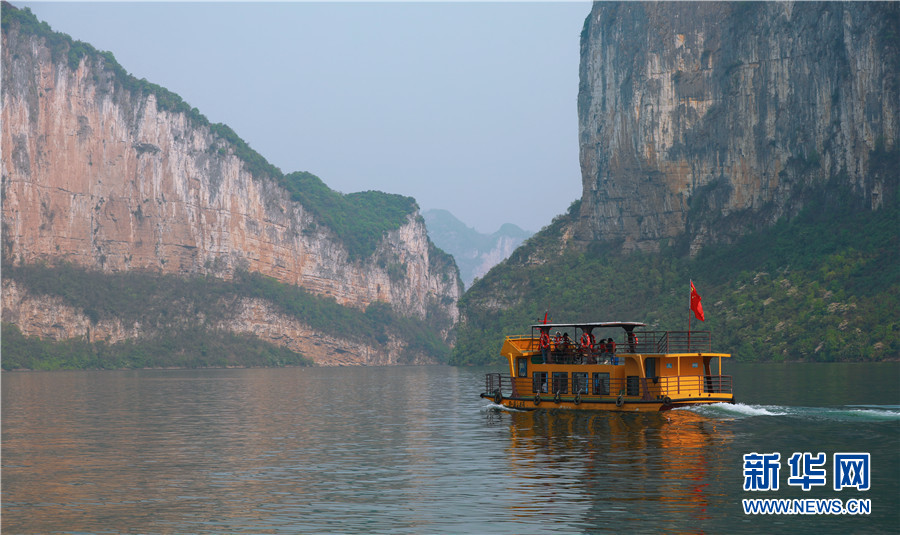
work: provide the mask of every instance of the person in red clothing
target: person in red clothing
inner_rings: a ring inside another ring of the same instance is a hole
[[[637,337],[633,332],[629,331],[628,334],[629,349],[631,353],[635,353],[636,351],[636,344],[638,343],[638,339]]]
[[[618,359],[615,355],[616,345],[613,339],[609,338],[606,343],[606,351],[609,357],[614,365],[618,364]]]
[[[540,347],[542,354],[543,359],[545,363],[549,363],[550,343],[549,330],[542,330],[540,337]]]

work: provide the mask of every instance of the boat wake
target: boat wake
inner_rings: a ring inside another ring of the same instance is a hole
[[[481,407],[481,412],[498,412],[502,411],[507,412],[516,412],[514,413],[523,412],[529,412],[525,411],[508,407],[491,402],[488,403],[488,404]]]
[[[839,407],[799,407],[768,405],[749,405],[740,403],[730,404],[721,403],[717,404],[689,407],[674,410],[686,410],[709,417],[717,418],[738,419],[753,417],[785,417],[818,420],[857,422],[868,421],[875,422],[879,421],[894,422],[900,421],[900,405],[847,405]]]

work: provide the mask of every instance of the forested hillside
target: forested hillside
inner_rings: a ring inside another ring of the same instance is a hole
[[[580,210],[577,203],[471,288],[460,302],[462,322],[451,362],[457,364],[500,363],[499,350],[505,335],[525,333],[549,311],[551,321],[644,321],[653,329],[687,330],[689,309],[689,282],[692,278],[703,300],[706,322],[693,321],[692,329],[712,331],[714,349],[729,352],[740,361],[872,361],[900,359],[900,207],[896,201],[873,213],[840,189],[825,189],[795,218],[752,233],[730,246],[709,246],[692,259],[675,245],[657,254],[623,254],[618,243],[594,244],[586,248],[573,247],[567,238]]]

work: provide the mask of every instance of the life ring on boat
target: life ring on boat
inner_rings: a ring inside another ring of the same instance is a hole
[[[540,404],[541,403],[541,399],[540,394],[535,394],[534,399],[534,403],[536,406]]]
[[[561,398],[560,393],[561,392],[557,391],[554,397],[554,402],[558,404],[559,403],[561,403]]]
[[[592,346],[591,340],[589,335],[585,332],[583,332],[583,333],[580,340],[581,346],[584,349],[590,349]]]
[[[493,398],[494,403],[498,405],[500,405],[503,399],[501,391],[498,389],[496,389]]]
[[[617,396],[616,405],[618,407],[621,407],[624,403],[624,397],[621,395]]]
[[[574,400],[575,405],[579,405],[581,402],[581,394],[582,393],[578,392],[575,397]]]
[[[543,349],[548,349],[550,346],[550,338],[548,332],[545,331],[541,333],[540,338],[540,347],[543,351]]]
[[[670,397],[669,396],[665,396],[662,401],[664,406],[670,406],[672,403],[672,401]]]

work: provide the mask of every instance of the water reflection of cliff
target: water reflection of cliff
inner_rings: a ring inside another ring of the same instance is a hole
[[[509,414],[510,444],[507,452],[513,481],[524,481],[521,488],[509,489],[513,495],[520,493],[523,500],[512,500],[512,514],[525,517],[561,501],[572,507],[572,514],[582,517],[585,531],[600,530],[609,522],[633,522],[636,530],[645,522],[647,526],[665,525],[677,531],[697,531],[697,522],[707,518],[710,499],[716,492],[721,452],[734,438],[727,425],[687,410],[676,410],[665,414],[636,414],[539,411]]]

